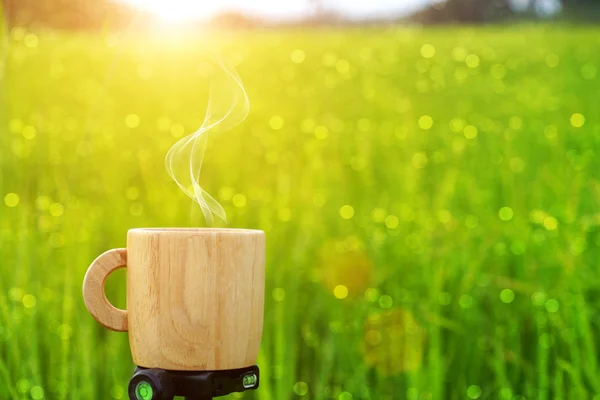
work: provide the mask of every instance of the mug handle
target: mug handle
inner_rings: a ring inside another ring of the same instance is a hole
[[[126,267],[127,259],[127,250],[123,248],[109,250],[102,254],[95,259],[87,270],[83,283],[83,297],[87,309],[94,319],[106,328],[116,331],[123,332],[128,330],[128,316],[127,311],[116,308],[109,302],[105,295],[104,286],[109,274],[118,269]]]

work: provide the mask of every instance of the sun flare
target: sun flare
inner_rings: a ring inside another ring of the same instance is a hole
[[[202,0],[197,1],[187,0],[120,0],[125,4],[130,5],[136,8],[153,14],[166,21],[173,22],[179,22],[195,20],[200,20],[209,18],[221,9],[220,4]]]

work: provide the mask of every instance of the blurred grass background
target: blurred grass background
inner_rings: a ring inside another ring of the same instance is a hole
[[[202,226],[199,211],[169,178],[162,163],[167,150],[181,136],[195,131],[203,120],[208,91],[206,52],[219,51],[236,65],[252,104],[248,120],[234,130],[210,136],[200,183],[226,207],[230,227],[258,228],[267,231],[267,285],[264,333],[259,363],[262,375],[261,389],[229,398],[264,399],[599,399],[600,391],[596,337],[600,328],[599,224],[600,118],[597,102],[600,37],[597,29],[539,25],[508,27],[391,28],[260,31],[194,35],[30,32],[16,27],[3,37],[0,133],[0,399],[124,399],[133,367],[126,335],[105,330],[87,314],[81,296],[81,280],[90,262],[105,249],[124,246],[127,229],[138,226]],[[125,273],[119,272],[108,281],[109,298],[125,308]]]

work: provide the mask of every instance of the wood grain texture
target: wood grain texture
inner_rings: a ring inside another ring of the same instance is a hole
[[[264,287],[265,237],[263,231],[227,229],[135,229],[128,232],[127,305],[129,316],[129,338],[134,362],[141,367],[177,370],[217,370],[247,367],[256,363],[262,334],[264,302]]]
[[[127,262],[127,253],[126,249],[113,249],[102,254],[95,259],[90,266],[84,278],[83,287],[83,296],[86,307],[92,316],[101,324],[107,328],[117,331],[127,331],[128,327],[128,320],[126,311],[115,308],[107,299],[104,292],[104,286],[107,278],[110,273],[117,269],[125,267]]]

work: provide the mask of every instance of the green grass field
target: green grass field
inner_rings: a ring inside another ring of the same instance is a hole
[[[81,281],[90,262],[105,249],[124,246],[127,228],[150,226],[203,226],[200,212],[169,178],[162,163],[168,148],[182,135],[192,133],[201,124],[207,102],[206,53],[219,51],[235,64],[248,92],[251,108],[249,118],[235,129],[210,136],[200,183],[221,202],[229,215],[227,226],[264,229],[267,233],[267,285],[264,335],[259,362],[263,376],[260,391],[230,397],[269,400],[297,399],[500,399],[505,400],[600,399],[600,371],[596,340],[600,332],[600,110],[598,106],[600,55],[599,30],[544,25],[486,28],[385,29],[173,34],[30,33],[17,28],[4,40],[0,94],[0,399],[124,399],[133,367],[126,334],[105,331],[87,314],[81,296]],[[125,308],[125,273],[119,270],[108,281],[109,299]]]

